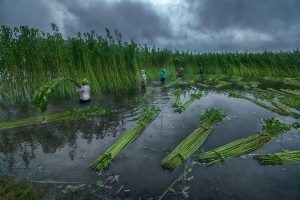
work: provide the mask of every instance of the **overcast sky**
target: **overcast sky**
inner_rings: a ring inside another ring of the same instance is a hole
[[[134,39],[138,43],[183,50],[212,51],[259,51],[264,49],[271,50],[292,50],[300,47],[300,0],[151,0],[47,0],[0,0],[0,25],[4,24],[10,26],[28,25],[49,32],[51,23],[57,24],[62,34],[66,36],[93,30],[102,35],[107,27],[111,30],[118,29],[126,40]]]

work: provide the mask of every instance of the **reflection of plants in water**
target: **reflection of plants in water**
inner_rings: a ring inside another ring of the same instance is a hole
[[[114,137],[116,135],[120,122],[120,117],[123,121],[122,116],[115,113],[105,118],[95,118],[88,120],[79,120],[67,123],[51,124],[45,124],[40,126],[17,128],[12,130],[4,131],[0,134],[0,145],[1,153],[3,153],[3,162],[8,164],[8,170],[11,171],[16,167],[17,157],[21,152],[21,158],[23,161],[26,168],[28,168],[30,161],[35,158],[35,151],[39,145],[45,154],[54,153],[59,149],[68,146],[68,154],[71,160],[75,158],[77,146],[77,140],[79,135],[89,143],[94,139],[102,139],[111,133]]]

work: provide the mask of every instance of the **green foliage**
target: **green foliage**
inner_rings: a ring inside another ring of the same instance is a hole
[[[180,101],[180,93],[176,94],[175,98],[172,104],[173,107],[175,112],[179,112],[179,113],[185,110],[188,106],[192,104],[194,100],[199,99],[204,96],[204,93],[199,91],[200,92],[195,92],[190,95],[192,97],[184,103],[182,104]]]
[[[300,111],[300,97],[298,96],[294,97],[294,96],[292,97],[283,97],[279,98],[280,101],[285,104]]]
[[[180,106],[181,102],[180,104],[180,96],[182,93],[181,89],[175,89],[173,92],[173,93],[175,97],[172,103],[172,107],[175,108],[179,106]]]
[[[32,187],[27,182],[23,181],[17,181],[12,178],[13,177],[2,176],[4,177],[0,177],[0,196],[2,200],[33,200],[37,199],[37,197],[36,193]]]
[[[293,123],[292,124],[292,128],[297,129],[299,129],[300,127],[300,122],[295,122]]]
[[[89,167],[99,172],[103,171],[108,168],[114,158],[124,150],[130,143],[134,142],[149,124],[156,118],[160,111],[159,109],[154,107],[149,107],[151,108],[146,108],[141,114],[137,123],[136,126],[124,135],[115,143],[104,153],[97,159],[92,163],[91,163]]]
[[[42,113],[47,111],[47,106],[48,106],[51,95],[53,95],[53,91],[58,85],[59,84],[64,81],[70,81],[74,83],[78,86],[80,85],[75,81],[71,79],[67,78],[58,78],[50,81],[41,86],[38,91],[37,91],[33,97],[32,104]]]
[[[263,120],[263,127],[261,131],[254,135],[246,138],[239,139],[234,141],[212,150],[203,153],[198,156],[196,160],[201,163],[206,163],[208,166],[225,160],[226,159],[232,158],[244,155],[252,152],[262,147],[263,145],[276,138],[281,134],[286,132],[292,128],[288,125],[273,118]]]
[[[258,98],[269,101],[269,102],[275,106],[275,107],[270,106],[260,101],[251,98],[241,94],[237,92],[229,92],[229,97],[238,98],[244,99],[252,102],[262,107],[278,114],[286,116],[290,116],[296,118],[296,119],[300,118],[300,114],[293,112],[283,105],[273,100],[273,98],[275,98],[274,94],[266,92],[254,92],[253,95]]]
[[[218,85],[215,86],[215,88],[219,89],[224,88],[228,88],[232,85],[230,84],[232,83],[224,81],[220,81]]]
[[[255,155],[253,158],[258,161],[261,165],[280,165],[288,163],[300,162],[300,151],[289,151],[285,152],[278,153],[259,155]]]
[[[300,96],[300,90],[293,90],[285,89],[281,89],[281,91],[285,92],[285,93],[297,96]]]
[[[162,49],[139,44],[133,41],[127,42],[122,40],[122,35],[116,30],[114,35],[107,29],[105,35],[99,35],[92,31],[65,38],[54,28],[52,33],[45,33],[36,29],[25,26],[11,28],[3,25],[0,29],[0,50],[1,54],[0,65],[0,74],[1,78],[0,87],[7,92],[0,93],[0,101],[5,103],[9,102],[13,103],[30,101],[36,90],[41,84],[59,76],[68,77],[75,77],[80,80],[86,77],[93,87],[93,94],[100,94],[104,92],[115,92],[133,87],[138,87],[140,80],[140,70],[144,69],[149,80],[159,79],[160,71],[163,66],[166,70],[168,75],[167,80],[175,79],[175,74],[180,67],[184,67],[186,76],[193,74],[208,74],[248,76],[296,77],[300,75],[299,65],[299,51],[276,52],[242,53],[233,52],[209,53],[196,53],[188,51],[173,51],[169,49]],[[67,84],[62,87],[58,88],[54,95],[62,98],[77,95],[71,84]],[[288,79],[287,82],[300,85],[298,79]]]
[[[177,168],[179,166],[198,149],[199,149],[215,125],[226,117],[226,114],[217,109],[208,109],[210,110],[205,110],[204,114],[201,117],[201,123],[200,127],[195,130],[178,145],[164,160],[163,158],[161,165],[165,168],[169,170],[173,170]]]
[[[17,128],[18,127],[33,125],[48,123],[61,122],[69,121],[78,119],[95,117],[99,117],[104,115],[108,113],[106,110],[100,107],[87,107],[83,108],[76,108],[72,110],[60,113],[52,114],[48,115],[47,117],[47,121],[40,117],[34,117],[18,120],[6,122],[0,122],[0,130],[3,129]]]

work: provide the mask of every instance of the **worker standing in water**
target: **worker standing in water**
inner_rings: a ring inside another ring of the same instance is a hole
[[[82,81],[82,85],[81,87],[77,87],[77,90],[80,94],[80,102],[78,103],[83,104],[91,102],[90,93],[90,89],[89,82],[85,77]]]
[[[184,69],[182,68],[180,68],[178,76],[179,78],[183,78],[184,76]]]
[[[166,77],[166,70],[163,68],[161,72],[161,80],[160,80],[162,84],[164,84]]]
[[[146,82],[147,78],[145,72],[145,70],[141,70],[141,88],[142,90],[146,90]]]

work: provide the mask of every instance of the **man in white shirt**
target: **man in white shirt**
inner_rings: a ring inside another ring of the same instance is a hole
[[[79,88],[78,86],[77,90],[80,94],[80,104],[89,103],[91,101],[90,94],[90,89],[89,82],[86,78],[82,80],[82,86]]]

